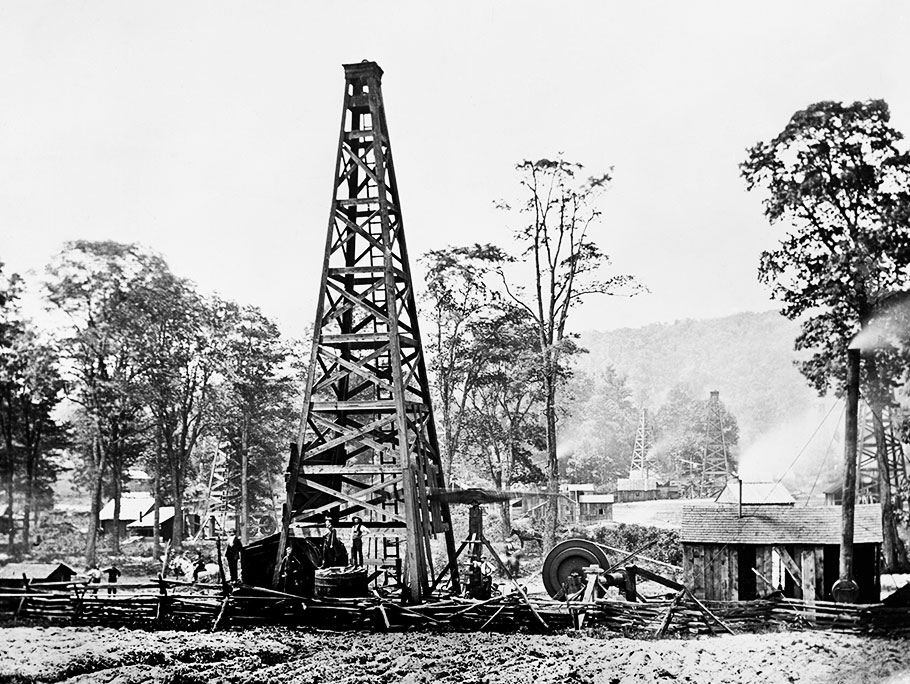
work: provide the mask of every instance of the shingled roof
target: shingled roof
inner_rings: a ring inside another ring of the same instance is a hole
[[[740,491],[743,504],[768,505],[791,505],[795,503],[795,499],[782,483],[776,482],[738,482],[734,481],[727,484],[715,500],[718,503],[739,503]]]
[[[726,504],[684,506],[680,538],[683,543],[721,543],[762,545],[771,544],[803,544],[816,545],[840,543],[842,510],[840,506],[771,506],[743,505],[741,518],[738,514],[738,506]],[[882,543],[881,509],[879,504],[862,504],[855,507],[854,543]]]

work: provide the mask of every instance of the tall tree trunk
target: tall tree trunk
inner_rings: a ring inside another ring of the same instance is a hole
[[[555,379],[551,377],[548,369],[545,380],[546,402],[545,410],[546,426],[548,492],[549,493],[544,534],[544,554],[555,546],[558,521],[559,499],[559,469],[556,438],[556,405],[555,396],[556,390]]]
[[[869,402],[873,418],[873,432],[876,448],[876,459],[878,467],[879,498],[882,512],[882,531],[883,535],[882,552],[884,564],[883,571],[898,572],[907,565],[907,555],[898,533],[894,504],[894,493],[891,487],[891,473],[896,464],[891,463],[887,445],[883,420],[885,410],[888,402],[886,392],[882,387],[875,358],[870,355],[866,357],[865,364],[870,386]]]
[[[180,464],[178,461],[177,454],[170,454],[172,465],[171,472],[172,470],[174,506],[173,528],[171,546],[177,554],[182,550],[183,530],[183,490]]]
[[[882,553],[884,564],[882,571],[895,572],[900,572],[907,566],[907,553],[899,536],[894,504],[894,496],[891,486],[891,472],[895,465],[891,462],[887,444],[884,426],[882,419],[883,406],[873,406],[872,410],[878,470],[880,501],[882,512],[882,528],[883,536]]]
[[[154,479],[154,501],[153,524],[153,552],[155,561],[160,561],[162,552],[161,543],[160,512],[161,490],[162,446],[163,439],[161,423],[158,421],[156,432],[155,466]]]
[[[86,555],[86,565],[91,566],[96,560],[98,530],[100,522],[103,477],[104,471],[99,437],[95,435],[93,439],[92,450],[92,456],[94,468],[92,488],[90,518],[88,528]]]
[[[241,540],[244,547],[248,545],[249,541],[249,515],[250,511],[249,502],[249,488],[248,484],[249,468],[249,414],[243,416],[242,422],[241,443],[241,508],[240,512]]]
[[[8,523],[9,527],[8,536],[8,550],[12,553],[15,542],[15,529],[14,506],[14,495],[15,491],[14,480],[15,470],[13,460],[13,450],[8,450],[10,465],[6,480],[6,484],[8,508]]]
[[[31,514],[35,504],[35,491],[36,469],[38,457],[34,449],[28,448],[26,452],[26,467],[25,498],[23,516],[23,522],[22,537],[23,545],[27,550],[30,545]]]
[[[510,499],[506,501],[500,502],[502,529],[503,536],[506,538],[510,536],[512,527],[511,522],[511,507],[512,503]]]
[[[113,555],[120,555],[120,523],[122,488],[122,467],[119,456],[115,459],[115,465],[112,469],[113,473],[114,501],[112,540],[112,544],[111,551]]]

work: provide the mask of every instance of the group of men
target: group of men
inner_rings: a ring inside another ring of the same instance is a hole
[[[100,585],[103,577],[107,575],[107,586],[108,594],[116,594],[116,584],[122,573],[119,569],[112,564],[104,569],[99,569],[97,563],[92,563],[86,568],[85,579],[85,585]],[[99,586],[92,587],[95,594],[97,594]]]
[[[360,517],[354,516],[352,520],[352,525],[350,535],[350,556],[346,558],[343,544],[339,541],[337,531],[332,520],[328,518],[325,523],[327,533],[323,536],[322,553],[322,567],[331,567],[343,564],[352,566],[356,568],[364,566],[364,560],[362,548],[364,536],[369,533]],[[346,564],[346,560],[351,561]]]

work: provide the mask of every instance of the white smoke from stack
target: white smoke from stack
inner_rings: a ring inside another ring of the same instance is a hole
[[[878,305],[876,314],[867,324],[853,339],[850,344],[850,349],[860,349],[864,351],[879,349],[898,349],[907,345],[910,332],[910,293],[898,292],[886,298]]]
[[[739,476],[746,482],[776,482],[781,480],[797,496],[819,495],[835,476],[836,469],[840,461],[840,451],[842,443],[842,419],[839,402],[830,410],[835,400],[829,399],[826,406],[820,404],[764,433],[741,448],[739,458]]]

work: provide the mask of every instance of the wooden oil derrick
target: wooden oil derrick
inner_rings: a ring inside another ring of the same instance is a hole
[[[429,592],[428,578],[434,573],[430,537],[442,533],[449,564],[456,556],[448,503],[429,498],[428,490],[444,488],[441,463],[420,334],[397,187],[381,90],[382,69],[374,62],[344,65],[346,79],[333,194],[302,419],[287,473],[287,506],[279,542],[278,558],[282,558],[291,522],[301,527],[320,527],[328,517],[343,529],[355,515],[362,518],[377,546],[372,552],[384,566],[398,567],[405,601],[416,602]],[[453,589],[458,587],[457,564],[451,563]]]
[[[859,412],[859,430],[857,464],[857,503],[873,503],[881,501],[881,469],[875,433],[877,423],[880,419],[882,428],[885,472],[893,496],[905,491],[904,486],[907,482],[907,467],[902,445],[893,428],[892,413],[891,407],[885,407],[879,419],[868,404],[861,402]]]
[[[705,441],[700,472],[700,487],[702,496],[712,496],[722,490],[731,475],[730,462],[728,448],[725,440],[723,420],[718,391],[711,391],[707,409],[705,428]]]
[[[634,479],[639,478],[644,479],[648,477],[651,463],[650,464],[649,453],[653,445],[653,431],[649,418],[648,409],[643,407],[641,410],[636,435],[630,466],[630,479]]]

